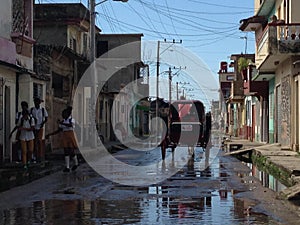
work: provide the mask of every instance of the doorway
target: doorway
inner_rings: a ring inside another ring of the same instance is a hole
[[[298,152],[299,151],[300,133],[300,114],[299,116],[300,110],[300,106],[299,102],[300,98],[300,89],[299,87],[300,75],[297,75],[295,78],[294,82],[295,92],[294,104],[293,104],[295,107],[294,111],[294,115],[293,117],[295,122],[294,131],[295,134],[294,139],[295,140],[294,143],[293,149]]]
[[[281,140],[281,123],[281,91],[281,87],[279,84],[277,87],[276,85],[276,89],[275,100],[276,101],[275,108],[275,143],[279,143]]]
[[[5,129],[4,130],[4,139],[3,137],[4,143],[4,161],[10,161],[12,160],[11,147],[9,137],[10,130],[9,129],[11,126],[11,122],[10,117],[11,119],[11,114],[10,103],[12,102],[10,98],[11,98],[11,92],[10,87],[6,86],[5,85],[4,100],[4,128],[7,128]]]

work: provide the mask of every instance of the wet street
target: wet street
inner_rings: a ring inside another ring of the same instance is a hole
[[[265,181],[261,181],[253,175],[253,169],[236,159],[228,156],[221,156],[225,153],[220,149],[221,139],[213,136],[212,143],[204,152],[202,148],[195,148],[193,158],[186,147],[177,148],[174,153],[168,150],[168,157],[164,163],[160,161],[161,156],[159,148],[148,151],[137,152],[131,149],[122,150],[114,154],[115,158],[128,164],[147,170],[145,174],[156,177],[159,182],[147,185],[125,185],[132,177],[126,175],[126,170],[117,174],[113,174],[116,179],[112,181],[96,173],[87,163],[81,164],[77,171],[67,174],[60,172],[56,173],[22,186],[0,193],[0,224],[52,224],[57,225],[82,224],[86,225],[99,224],[236,224],[296,224],[299,220],[291,205],[282,202],[276,198],[276,192],[268,188]],[[276,187],[282,189],[282,185],[277,183]],[[168,176],[166,179],[161,180],[167,172]],[[114,182],[120,178],[120,182]],[[151,164],[155,166],[146,167]]]

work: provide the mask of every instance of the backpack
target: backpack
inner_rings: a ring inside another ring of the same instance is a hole
[[[18,111],[20,112],[17,112],[17,116],[15,120],[15,124],[17,124],[22,114],[22,111]],[[32,113],[28,116],[30,116],[30,119],[34,118],[33,117]],[[30,121],[31,123],[31,119]]]
[[[72,118],[71,116],[68,120],[69,124],[72,124]]]
[[[30,111],[31,116],[34,118],[35,122],[36,124],[37,122],[37,118],[34,117],[32,113],[32,112],[34,108],[33,106]],[[41,107],[42,111],[42,117],[44,120],[45,116],[45,111],[44,107]]]
[[[22,112],[20,111],[21,112],[17,112],[17,117],[15,119],[15,124],[17,124],[21,116]]]
[[[72,117],[70,117],[69,120],[69,124],[72,124]]]
[[[31,127],[32,121],[34,118],[30,113],[29,118],[29,123]],[[22,128],[24,120],[21,120],[21,123],[20,125]],[[19,119],[20,119],[20,118],[19,117]]]

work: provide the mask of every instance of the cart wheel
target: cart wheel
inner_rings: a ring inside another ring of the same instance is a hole
[[[166,141],[164,140],[161,144],[161,148],[162,160],[165,160],[166,151],[167,145]]]

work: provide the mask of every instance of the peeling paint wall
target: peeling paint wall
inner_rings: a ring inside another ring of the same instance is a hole
[[[284,77],[283,77],[281,81],[281,104],[280,106],[282,111],[281,116],[281,118],[279,122],[281,123],[281,144],[284,145],[290,145],[291,137],[291,126],[290,122],[291,108],[290,98],[291,96],[291,91],[290,76],[288,75]]]
[[[288,146],[288,148],[291,144],[291,122],[290,118],[291,112],[291,64],[292,66],[291,57],[280,64],[276,71],[276,79],[275,77],[276,86],[280,85],[280,89],[277,90],[281,93],[277,93],[278,98],[277,101],[277,105],[275,106],[277,109],[278,114],[277,123],[277,129],[278,137],[277,135],[278,140],[282,145],[283,146]]]
[[[11,27],[12,21],[12,10],[11,12],[12,5],[12,1],[10,0],[1,0],[0,15],[0,32],[1,36],[7,39],[10,39],[10,37],[12,26]]]

